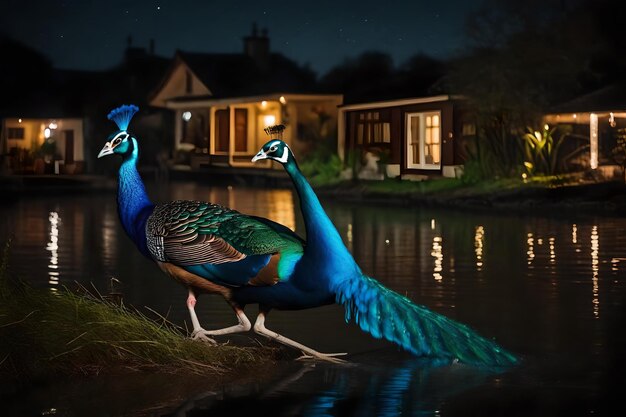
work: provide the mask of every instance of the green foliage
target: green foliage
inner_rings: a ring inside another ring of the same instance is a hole
[[[327,151],[323,149],[319,149],[309,154],[300,165],[300,168],[303,174],[309,181],[313,185],[325,185],[335,183],[339,181],[339,176],[343,168],[343,165],[338,155]]]
[[[546,124],[543,130],[539,131],[528,127],[527,132],[522,137],[524,144],[524,166],[527,172],[531,175],[555,175],[566,171],[566,163],[572,158],[581,152],[586,147],[579,147],[572,152],[566,155],[562,155],[560,151],[563,142],[568,132],[562,127],[556,126],[551,129]]]
[[[513,177],[518,176],[522,159],[522,149],[521,142],[508,121],[503,117],[490,117],[485,121],[478,123],[477,134],[473,140],[467,140],[465,149],[467,156],[464,171],[464,180],[471,183],[483,180],[507,177]]]
[[[550,175],[555,174],[562,169],[563,161],[559,160],[559,149],[563,141],[564,135],[560,135],[558,139],[554,140],[554,134],[557,130],[557,126],[549,129],[547,124],[541,131],[535,130],[528,126],[527,131],[522,137],[524,144],[524,158],[525,156],[524,166],[530,175],[539,174]]]

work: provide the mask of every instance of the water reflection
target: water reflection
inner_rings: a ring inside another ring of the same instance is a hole
[[[59,283],[60,274],[59,269],[58,254],[59,244],[59,228],[58,228],[60,220],[59,216],[57,212],[50,212],[48,218],[50,226],[49,227],[49,241],[46,246],[46,250],[50,252],[48,270],[49,268],[48,274],[49,278],[48,283],[52,286],[49,288],[53,291],[57,291],[57,287]]]
[[[234,389],[195,398],[182,404],[174,415],[179,416],[192,409],[194,416],[235,415],[272,415],[317,417],[338,416],[389,417],[405,415],[428,416],[438,416],[448,398],[484,383],[492,374],[486,371],[455,365],[444,365],[435,361],[412,358],[390,367],[360,365],[345,367],[334,367],[322,364],[301,365],[299,369],[283,371],[279,378],[262,387],[251,386],[246,389]]]
[[[593,297],[592,301],[593,305],[593,313],[596,318],[600,317],[599,316],[599,282],[598,278],[599,272],[599,241],[598,230],[597,225],[593,225],[591,232],[591,245],[592,285]]]
[[[434,263],[433,276],[435,280],[440,281],[444,278],[441,274],[443,270],[443,255],[442,236],[434,236],[433,239],[431,257],[432,255],[434,259]]]
[[[535,257],[534,246],[534,238],[532,233],[528,233],[526,243],[527,241],[527,264],[529,265],[529,269],[533,268],[532,267],[532,263]]]
[[[477,271],[481,271],[483,264],[483,258],[484,236],[484,227],[481,225],[476,227],[475,231],[474,242],[475,251],[476,259],[476,263]]]

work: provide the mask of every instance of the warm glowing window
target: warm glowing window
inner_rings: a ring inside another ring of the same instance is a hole
[[[418,169],[439,169],[441,165],[441,116],[439,112],[430,112],[426,113],[409,113],[406,120],[407,124],[406,131],[407,139],[406,143],[407,151],[407,167]]]

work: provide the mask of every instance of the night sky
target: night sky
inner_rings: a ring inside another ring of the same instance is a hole
[[[256,21],[260,28],[268,27],[272,51],[281,53],[303,64],[307,63],[320,74],[347,58],[368,50],[390,52],[396,65],[418,52],[444,58],[457,52],[464,44],[463,34],[465,14],[480,2],[457,0],[438,1],[348,0],[321,0],[305,2],[287,1],[209,1],[167,0],[55,1],[1,0],[0,5],[0,30],[46,54],[58,68],[103,69],[119,63],[129,35],[133,37],[133,46],[147,47],[152,37],[156,43],[156,54],[170,58],[176,49],[195,52],[242,52],[242,37],[250,33],[252,21]]]

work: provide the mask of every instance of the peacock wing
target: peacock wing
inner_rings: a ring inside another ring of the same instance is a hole
[[[232,211],[221,206],[194,201],[174,201],[156,207],[147,224],[147,233],[148,245],[151,252],[158,260],[173,263],[180,266],[208,264],[220,264],[240,261],[246,257],[248,253],[237,250],[225,239],[218,234],[220,223],[228,219],[233,215]]]
[[[157,206],[147,225],[148,246],[156,259],[184,266],[207,264],[215,265],[239,262],[246,266],[249,262],[240,262],[248,256],[260,261],[267,258],[256,255],[270,255],[278,253],[284,254],[279,262],[279,279],[286,277],[303,252],[302,240],[294,233],[287,228],[270,221],[265,222],[219,205],[196,201],[179,200]]]

